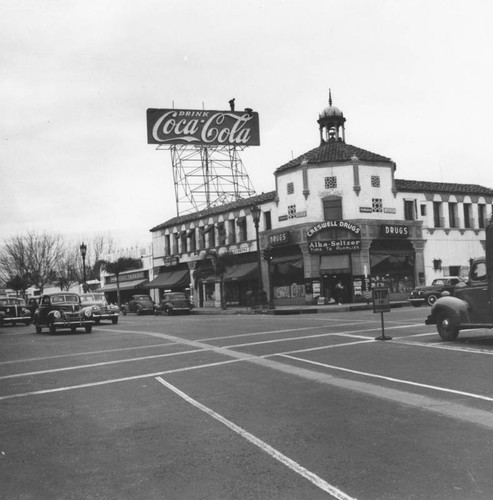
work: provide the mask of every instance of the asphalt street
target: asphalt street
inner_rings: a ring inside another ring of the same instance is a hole
[[[1,498],[10,499],[389,499],[493,499],[493,375],[492,371],[493,331],[479,330],[461,333],[456,343],[441,342],[433,327],[423,325],[428,309],[405,307],[384,314],[386,342],[381,340],[381,316],[370,311],[333,312],[329,314],[257,315],[124,316],[117,325],[101,324],[89,334],[64,332],[36,334],[33,326],[3,327],[0,331],[0,450]]]

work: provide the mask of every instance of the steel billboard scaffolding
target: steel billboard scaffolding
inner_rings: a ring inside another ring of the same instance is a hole
[[[247,146],[225,145],[167,145],[159,144],[157,150],[169,149],[171,153],[177,216],[202,210],[250,197],[256,194],[239,154]]]

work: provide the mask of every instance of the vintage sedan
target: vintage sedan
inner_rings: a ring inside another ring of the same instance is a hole
[[[31,315],[29,309],[27,308],[24,300],[20,298],[3,296],[0,299],[0,326],[5,325],[15,325],[18,323],[24,323],[25,325],[29,325],[31,321]]]
[[[85,293],[80,296],[82,305],[86,307],[89,306],[92,308],[94,321],[96,325],[99,325],[102,320],[108,320],[112,322],[112,324],[117,324],[120,313],[119,307],[108,303],[104,294],[102,293],[95,292],[91,293]]]
[[[190,313],[193,307],[192,303],[190,302],[185,293],[181,292],[170,292],[164,294],[162,299],[160,303],[160,311],[168,315],[171,315],[177,313]]]
[[[458,286],[465,286],[466,282],[463,278],[456,276],[448,276],[450,277],[436,278],[429,286],[418,286],[411,292],[409,300],[413,306],[418,307],[424,304],[433,305],[440,296],[445,292],[450,295],[454,295],[454,289]]]
[[[79,328],[84,328],[86,333],[91,333],[94,322],[92,307],[84,307],[78,294],[67,292],[58,292],[60,293],[46,294],[41,297],[39,306],[34,315],[33,321],[37,333],[42,333],[43,327],[47,327],[50,333],[54,333],[59,330],[64,329],[68,329],[74,332]]]
[[[140,295],[133,295],[122,311],[124,315],[128,312],[136,313],[137,315],[146,314],[157,314],[158,308],[149,295]]]

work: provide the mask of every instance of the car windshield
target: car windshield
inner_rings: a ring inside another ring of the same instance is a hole
[[[86,295],[81,295],[81,302],[98,302],[105,301],[105,298],[103,294],[84,294]]]
[[[443,279],[437,279],[432,282],[432,285],[437,286],[441,286],[445,285],[446,281]]]
[[[174,293],[169,295],[168,295],[167,299],[170,300],[185,300],[186,298],[184,293]]]
[[[23,305],[25,304],[23,300],[22,299],[14,298],[2,298],[4,299],[0,299],[0,304],[1,306],[14,305]]]
[[[58,295],[51,297],[51,301],[53,304],[60,303],[66,303],[64,302],[71,303],[78,303],[79,301],[79,296],[77,295]]]
[[[135,300],[143,302],[152,302],[151,298],[148,296],[138,296],[134,298],[136,299]]]

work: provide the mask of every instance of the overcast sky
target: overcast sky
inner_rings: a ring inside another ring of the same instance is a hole
[[[489,0],[336,0],[186,0],[0,0],[0,240],[32,230],[46,230],[81,238],[110,231],[123,246],[151,241],[149,229],[176,215],[170,153],[146,144],[146,108],[229,109],[228,100],[235,97],[237,110],[250,107],[259,113],[261,146],[248,148],[241,157],[257,193],[274,190],[274,169],[319,145],[318,115],[328,104],[329,87],[335,104],[346,116],[346,143],[392,158],[397,164],[396,178],[478,184],[493,188],[492,161],[488,153],[493,135],[493,66],[490,55],[493,44],[493,2]]]

